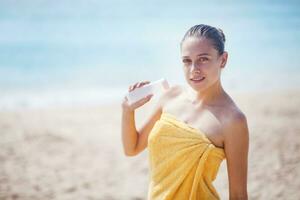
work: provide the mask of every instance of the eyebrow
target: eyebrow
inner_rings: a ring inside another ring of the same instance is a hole
[[[208,55],[209,57],[209,54],[207,53],[203,53],[196,56],[201,56]]]
[[[198,57],[201,56],[211,56],[207,53],[202,53],[197,55]],[[182,56],[182,58],[188,58],[188,56]]]

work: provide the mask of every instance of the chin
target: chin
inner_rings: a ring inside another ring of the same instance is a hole
[[[188,81],[188,85],[195,91],[200,92],[205,90],[206,89],[206,85],[197,85]]]
[[[203,82],[204,83],[197,83],[199,84],[195,83],[194,83],[189,80],[188,79],[188,83],[191,88],[194,88],[192,89],[198,92],[204,91],[207,87],[207,83]]]

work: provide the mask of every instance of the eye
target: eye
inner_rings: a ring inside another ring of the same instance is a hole
[[[182,62],[186,64],[191,62],[191,60],[189,59],[183,59]]]
[[[200,63],[201,62],[205,62],[208,61],[208,58],[206,57],[203,57],[199,58]]]

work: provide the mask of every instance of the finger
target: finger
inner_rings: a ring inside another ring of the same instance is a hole
[[[140,82],[138,82],[134,84],[132,90],[134,90],[137,86],[139,83]]]
[[[151,82],[149,81],[143,81],[142,84],[149,84]]]
[[[136,87],[138,88],[142,86],[143,83],[141,82],[139,82]]]
[[[141,82],[138,82],[133,85],[132,84],[129,88],[129,92],[135,89],[136,88],[138,88],[142,86],[150,83],[150,81],[145,81]]]
[[[146,85],[150,83],[150,81],[145,81],[141,83],[141,86]]]
[[[146,98],[148,98],[150,100],[153,96],[153,94],[148,95]]]
[[[138,101],[138,102],[145,103],[147,102],[152,98],[153,94],[151,94],[147,96]]]
[[[139,107],[145,104],[146,103],[152,98],[153,94],[149,95],[139,100],[132,105],[135,107]]]
[[[151,99],[153,95],[151,95],[153,94],[149,95],[142,99],[142,103],[144,104],[149,101],[151,100],[149,99]]]
[[[145,85],[151,83],[148,81],[142,81],[144,82],[140,82],[137,87],[141,87]]]
[[[133,90],[134,90],[134,85],[131,85],[129,89],[129,93],[130,92]]]
[[[135,89],[135,86],[138,84],[136,83],[132,85],[130,85],[129,90],[129,92]]]

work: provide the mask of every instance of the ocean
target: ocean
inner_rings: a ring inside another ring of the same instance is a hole
[[[189,27],[201,23],[208,24],[221,28],[226,36],[225,50],[229,52],[229,59],[225,68],[222,73],[222,84],[227,91],[240,91],[244,92],[299,88],[300,74],[299,54],[300,50],[300,1],[260,1],[256,0],[248,2],[242,1],[191,1],[187,2],[179,1],[150,1],[146,2],[136,1],[90,1],[77,0],[69,1],[8,1],[0,0],[0,110],[5,110],[36,107],[85,105],[120,102],[130,84],[140,81],[147,80],[153,81],[162,78],[166,78],[170,84],[185,84],[180,58],[179,42]]]

